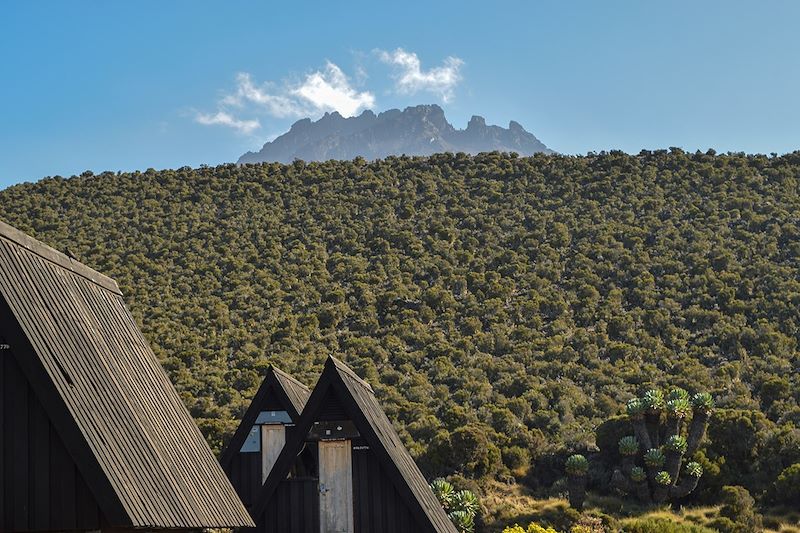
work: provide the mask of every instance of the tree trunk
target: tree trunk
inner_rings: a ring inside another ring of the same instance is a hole
[[[659,433],[660,425],[660,414],[649,414],[645,416],[647,429],[650,439],[651,447],[656,448],[660,447],[660,437]]]
[[[670,450],[667,450],[666,454],[665,469],[669,474],[674,484],[677,480],[678,475],[680,470],[682,455],[678,452]]]
[[[664,503],[669,492],[670,487],[658,484],[656,484],[653,493],[653,499],[656,504]]]
[[[672,436],[680,434],[680,430],[682,418],[678,417],[668,416],[665,426],[666,426],[665,437],[665,442]]]
[[[691,457],[697,450],[705,434],[708,422],[710,416],[709,413],[698,411],[694,413],[688,433],[686,457]]]
[[[638,498],[643,504],[648,505],[652,503],[649,487],[647,479],[635,484],[636,494]]]
[[[635,436],[644,448],[645,452],[653,447],[645,422],[643,418],[633,419],[633,424]]]
[[[661,467],[656,466],[652,466],[645,464],[645,467],[647,474],[648,479],[654,484],[655,484],[655,477],[657,473],[661,470]]]
[[[585,475],[579,476],[575,476],[569,475],[567,484],[569,493],[569,500],[571,507],[579,511],[581,511],[585,500],[587,479]]]
[[[681,478],[681,483],[672,487],[669,492],[670,497],[675,498],[680,498],[684,497],[693,491],[697,487],[700,476],[693,476],[687,475]]]
[[[625,475],[619,469],[615,469],[612,475],[611,482],[611,487],[618,489],[627,494],[632,493],[632,483],[629,478]]]
[[[632,469],[635,465],[635,461],[634,457],[630,456],[623,456],[622,461],[622,472],[625,476],[629,478]]]

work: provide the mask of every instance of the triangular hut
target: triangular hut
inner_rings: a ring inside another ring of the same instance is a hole
[[[220,463],[246,507],[251,508],[260,489],[283,447],[289,434],[298,420],[311,392],[306,386],[275,367],[270,367],[262,383],[236,431],[220,457]]]
[[[331,356],[303,411],[251,508],[251,512],[259,532],[348,533],[386,532],[457,533],[455,529],[379,404],[371,387],[342,362]]]
[[[124,303],[116,282],[0,221],[0,451],[0,531],[50,531],[194,530],[215,527],[246,527],[254,525]]]

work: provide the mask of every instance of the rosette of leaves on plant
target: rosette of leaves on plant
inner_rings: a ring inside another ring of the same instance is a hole
[[[630,478],[634,483],[640,483],[647,480],[647,476],[646,472],[642,467],[636,466],[631,469]]]
[[[430,485],[432,491],[446,511],[450,510],[453,495],[455,491],[451,483],[450,483],[444,479],[438,478],[433,481]]]
[[[665,408],[665,400],[663,392],[658,389],[649,389],[642,398],[642,401],[648,414],[653,415],[658,415]]]
[[[692,406],[687,392],[682,389],[674,389],[669,396],[666,404],[667,420],[666,422],[667,426],[666,430],[667,436],[678,434],[680,430],[681,422],[692,414]]]
[[[619,439],[618,446],[620,455],[625,456],[635,456],[639,449],[639,443],[637,439],[633,436],[627,436]]]
[[[618,449],[619,453],[622,458],[622,470],[626,475],[630,475],[631,470],[635,466],[636,456],[639,450],[639,441],[633,436],[628,436],[621,438],[618,442]]]
[[[645,464],[650,468],[656,469],[660,469],[663,465],[665,461],[665,457],[663,453],[660,449],[655,448],[651,448],[644,454],[643,459]]]
[[[578,454],[573,454],[565,462],[565,469],[568,475],[573,476],[581,476],[586,474],[588,470],[588,461],[585,456]]]
[[[441,478],[433,481],[430,485],[432,491],[439,501],[453,523],[460,533],[471,533],[474,529],[474,522],[480,507],[478,499],[474,493],[468,490],[462,490],[456,491],[451,483]]]
[[[667,486],[671,485],[672,479],[668,472],[664,471],[659,471],[655,477],[655,481],[658,485],[663,486]]]

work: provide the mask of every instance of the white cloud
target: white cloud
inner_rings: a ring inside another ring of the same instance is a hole
[[[263,108],[268,114],[280,118],[304,115],[305,110],[293,99],[283,94],[271,94],[272,84],[267,83],[259,87],[254,84],[249,73],[238,73],[237,78],[237,89],[235,93],[227,95],[221,100],[221,104],[241,107],[246,103],[252,103]]]
[[[447,57],[442,66],[426,70],[422,69],[421,62],[416,53],[410,52],[400,48],[390,52],[377,50],[380,60],[395,67],[395,72],[396,89],[400,92],[406,94],[414,94],[421,91],[426,91],[438,94],[445,103],[452,100],[455,88],[462,78],[460,70],[464,63],[459,57]]]
[[[351,116],[363,109],[371,108],[375,103],[375,99],[372,93],[365,91],[360,93],[351,87],[349,79],[337,65],[328,62],[324,71],[318,71],[308,75],[301,85],[293,89],[291,93],[309,104],[319,111],[337,111],[344,116]]]
[[[219,111],[215,114],[197,113],[195,117],[195,121],[204,125],[221,125],[233,128],[240,133],[246,134],[250,134],[261,126],[257,119],[245,120],[238,119],[227,112],[223,111]]]
[[[236,78],[236,87],[235,91],[222,97],[218,103],[218,110],[214,113],[196,113],[195,122],[206,125],[221,125],[230,127],[244,134],[249,134],[262,127],[258,118],[238,119],[230,112],[231,108],[254,115],[266,115],[277,118],[304,117],[328,111],[336,111],[345,116],[350,116],[375,105],[375,96],[369,91],[358,92],[351,84],[350,80],[338,66],[328,61],[326,67],[308,74],[300,82],[284,83],[280,86],[270,82],[257,84],[249,73],[239,73]]]

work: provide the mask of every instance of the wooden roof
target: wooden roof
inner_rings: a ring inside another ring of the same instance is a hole
[[[341,402],[346,412],[376,455],[406,504],[418,518],[421,527],[427,527],[427,531],[438,533],[456,533],[455,527],[448,517],[386,415],[382,409],[369,384],[360,378],[342,362],[331,356],[327,360],[322,374],[309,399],[297,424],[297,428],[285,446],[263,486],[257,502],[253,509],[253,517],[258,518],[264,511],[277,486],[287,475],[297,452],[301,447],[331,390]]]
[[[264,379],[250,405],[245,413],[239,426],[221,455],[220,462],[224,469],[242,446],[263,407],[264,403],[270,395],[275,395],[292,420],[296,422],[299,418],[311,393],[308,387],[288,374],[271,365]]]
[[[0,322],[21,368],[112,527],[159,528],[253,527],[251,520],[124,303],[118,286],[114,281],[0,221]]]
[[[311,394],[311,392],[308,387],[288,374],[273,366],[270,369],[270,376],[274,378],[280,386],[280,389],[285,393],[288,400],[291,404],[291,409],[287,409],[294,421],[299,418]]]

